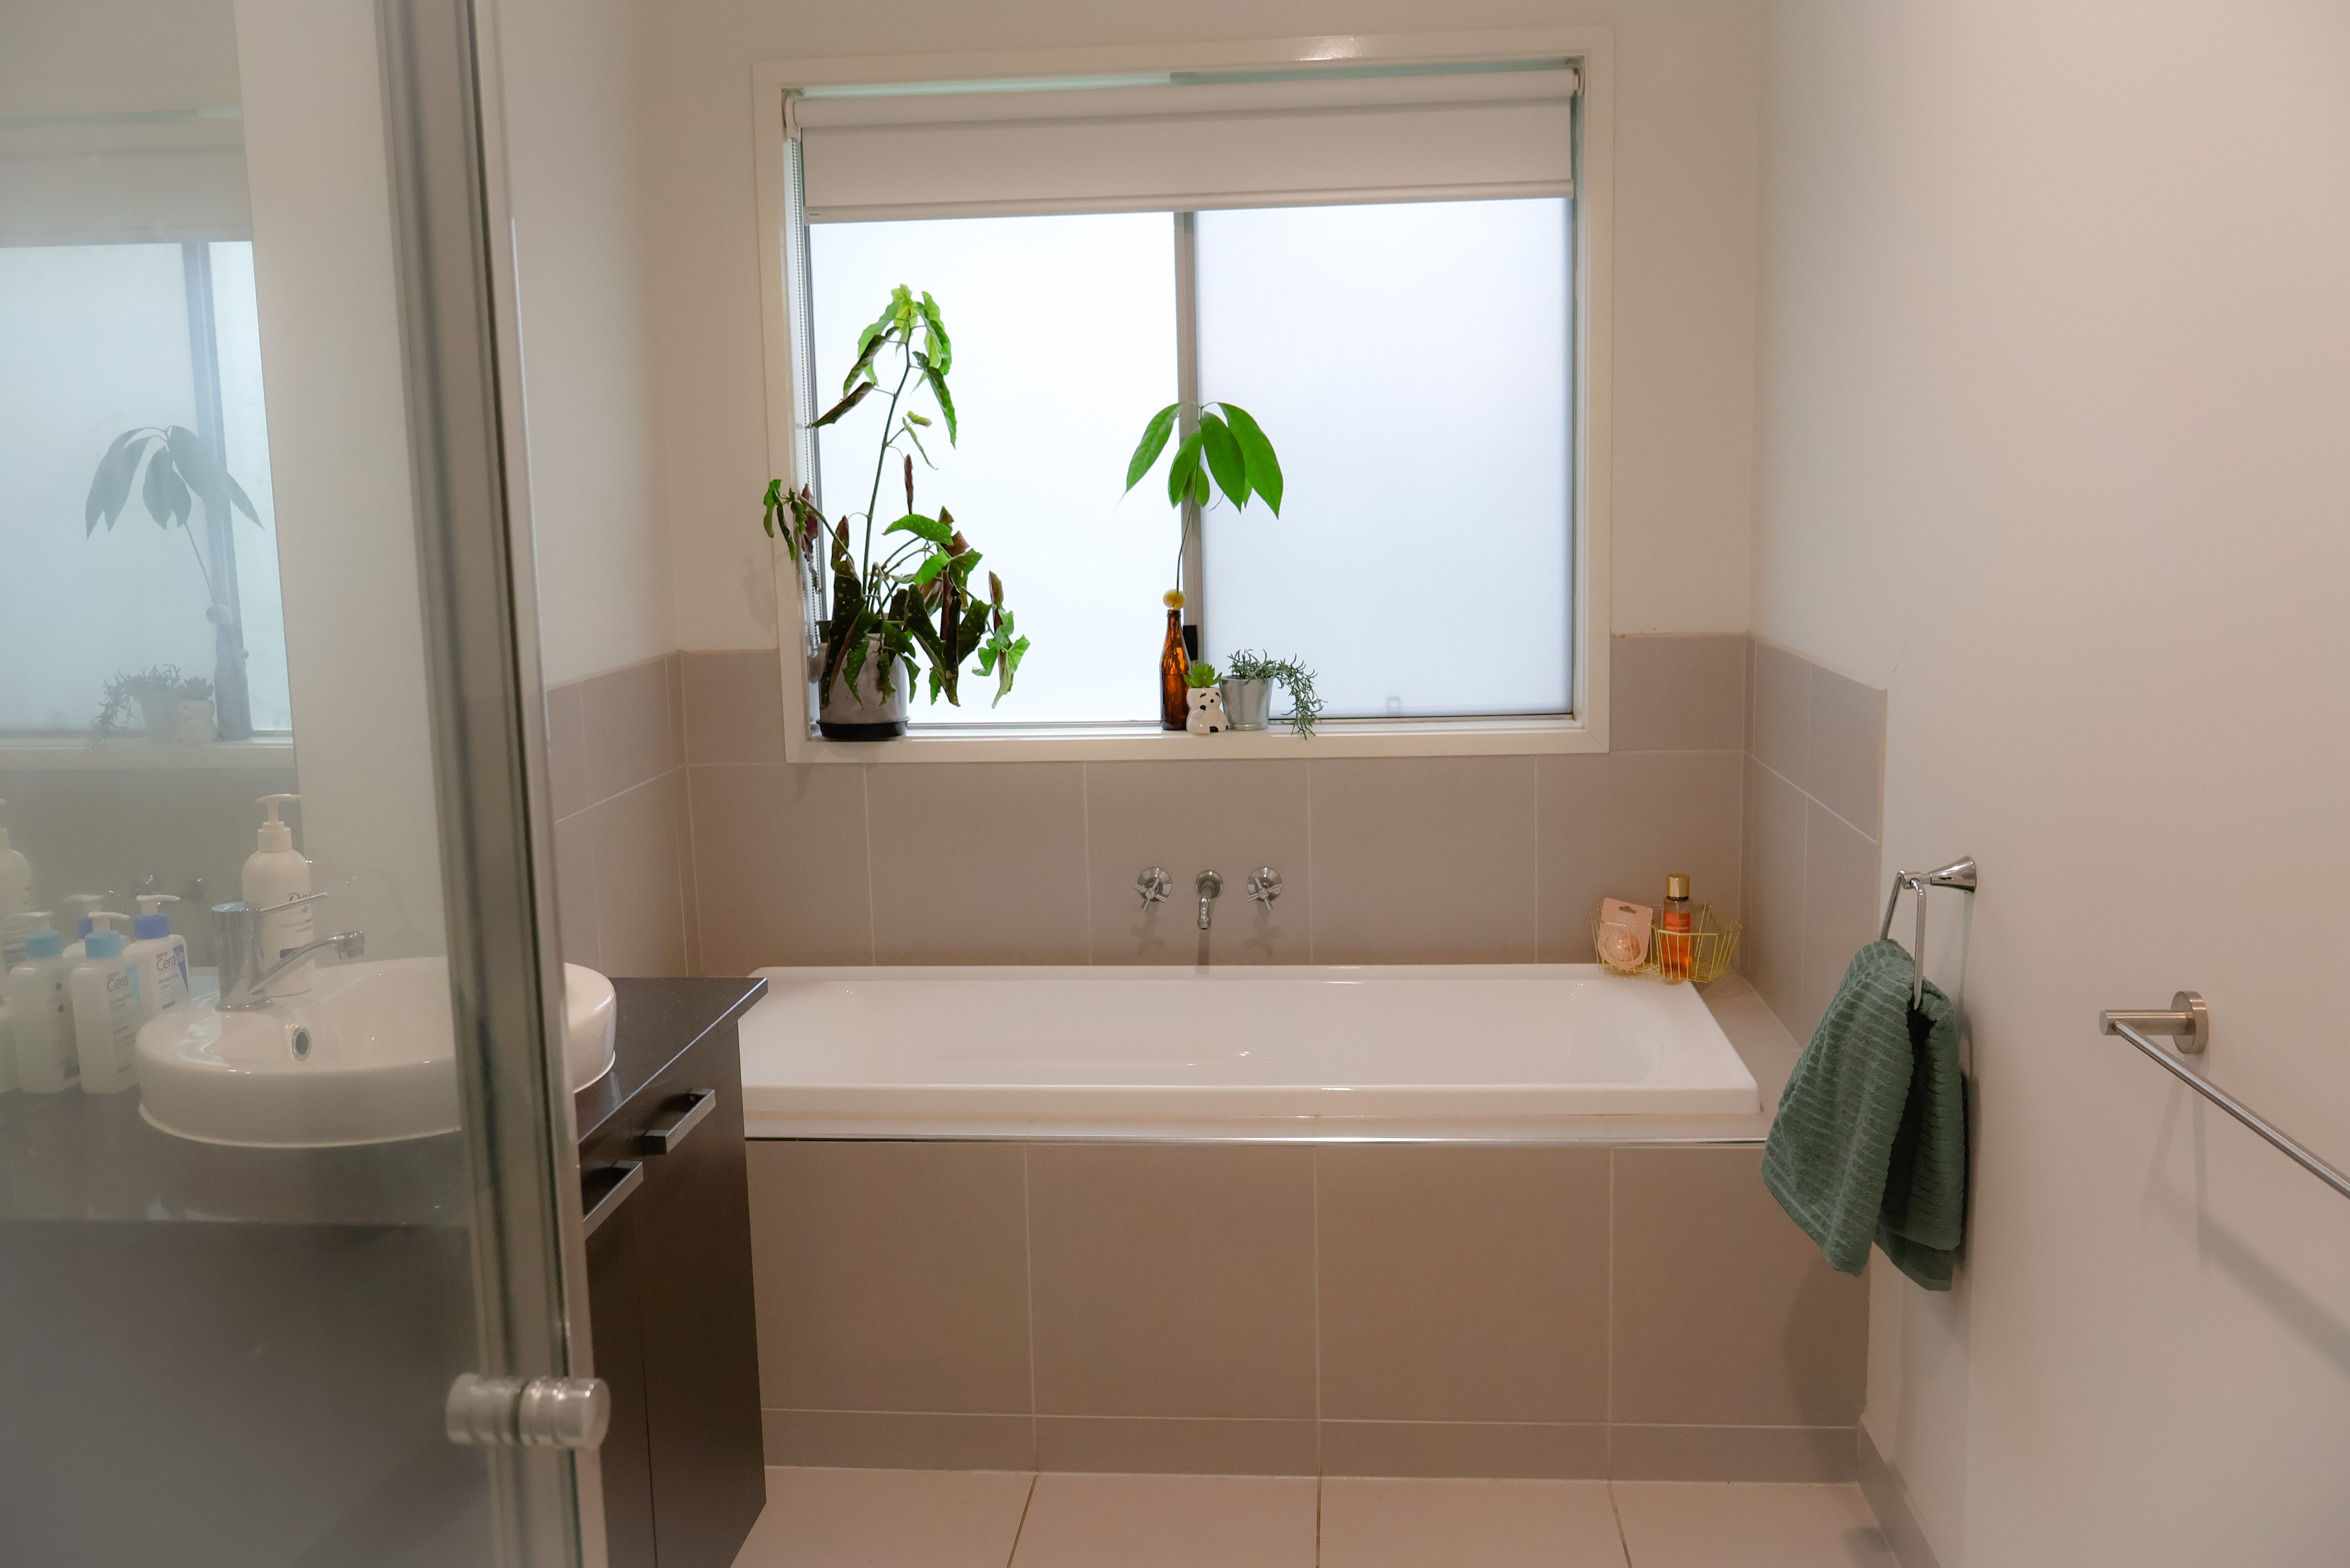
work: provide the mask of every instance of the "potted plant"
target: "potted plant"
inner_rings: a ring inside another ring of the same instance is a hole
[[[139,488],[144,510],[161,529],[179,525],[187,535],[207,593],[207,618],[214,628],[220,720],[231,739],[245,739],[252,733],[244,664],[246,657],[233,583],[215,582],[213,567],[233,555],[210,563],[192,527],[197,502],[202,504],[207,524],[231,524],[237,511],[260,526],[254,503],[197,432],[176,426],[134,428],[118,436],[101,458],[86,502],[85,535],[90,536],[102,520],[110,533],[129,502],[143,462],[146,474]],[[179,727],[176,714],[169,725],[149,727],[157,739],[173,739]],[[187,700],[211,702],[214,691],[209,681],[202,697]]]
[[[200,677],[184,677],[175,665],[160,665],[138,672],[119,674],[108,681],[102,691],[103,704],[93,727],[97,737],[102,739],[126,732],[126,718],[135,707],[150,739],[161,743],[182,740],[192,715],[189,707],[200,707],[205,741],[211,739],[213,683]]]
[[[1185,728],[1192,734],[1217,734],[1232,726],[1223,706],[1218,674],[1211,665],[1201,663],[1190,666],[1186,672],[1188,714]]]
[[[959,680],[964,659],[975,658],[979,673],[996,679],[995,704],[1009,692],[1030,640],[1017,634],[999,576],[990,571],[986,598],[974,595],[969,579],[981,558],[942,505],[933,517],[914,510],[914,457],[930,463],[920,432],[934,421],[906,404],[910,391],[928,390],[953,445],[959,422],[947,381],[953,349],[936,300],[899,285],[880,317],[862,330],[839,402],[808,425],[811,430],[835,423],[880,386],[890,355],[897,371],[882,425],[868,505],[827,525],[808,486],[792,493],[772,481],[764,496],[763,525],[770,537],[781,536],[809,585],[817,586],[817,541],[828,534],[832,609],[823,627],[819,691],[819,733],[831,740],[878,741],[904,734],[910,691],[927,665],[930,698],[959,705]],[[902,454],[906,513],[878,531],[884,554],[876,560],[878,504],[889,455],[902,441],[911,449]],[[861,517],[861,532],[852,542],[850,521]]]
[[[1300,738],[1310,739],[1325,704],[1315,691],[1315,672],[1294,659],[1276,660],[1263,652],[1243,649],[1231,654],[1223,679],[1224,704],[1235,731],[1262,731],[1267,727],[1272,686],[1278,681],[1290,699],[1293,710],[1287,717]]]

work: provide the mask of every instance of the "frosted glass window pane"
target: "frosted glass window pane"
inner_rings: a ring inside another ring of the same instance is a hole
[[[1160,596],[1175,583],[1178,535],[1174,512],[1144,486],[1120,503],[1125,464],[1145,422],[1177,394],[1172,217],[1162,213],[819,224],[810,230],[811,296],[818,393],[827,405],[838,393],[859,335],[900,283],[934,295],[954,341],[951,385],[961,422],[961,447],[949,448],[942,427],[923,434],[936,472],[917,462],[917,509],[932,514],[942,503],[1003,584],[1020,631],[1033,639],[1013,693],[991,711],[992,683],[967,673],[961,709],[915,700],[914,722],[1150,721],[1158,715],[1157,659],[1165,628]],[[829,517],[867,509],[887,400],[880,392],[818,435],[823,502]],[[903,514],[900,467],[893,453],[878,508],[885,522]]]
[[[185,528],[158,528],[136,492],[114,527],[85,536],[84,505],[98,462],[116,436],[138,425],[199,426],[182,246],[167,244],[4,247],[0,254],[0,731],[79,731],[92,724],[108,678],[156,664],[177,664],[187,675],[214,678],[215,643],[204,576]],[[212,244],[229,466],[255,501],[265,527],[235,519],[254,721],[261,730],[291,728],[261,393],[250,243]]]
[[[1205,652],[1219,661],[1234,647],[1261,647],[1315,667],[1332,717],[1565,712],[1571,705],[1568,202],[1561,199],[1201,212],[1197,223],[1201,395],[1237,402],[1258,419],[1278,447],[1287,481],[1283,515],[1211,508],[1206,519]]]

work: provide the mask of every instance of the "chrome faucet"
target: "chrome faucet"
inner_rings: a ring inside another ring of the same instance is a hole
[[[355,931],[338,933],[282,953],[267,963],[261,950],[261,931],[265,917],[327,898],[326,893],[313,893],[258,909],[240,902],[215,906],[213,910],[221,988],[219,1006],[226,1011],[257,1011],[272,1004],[267,986],[292,968],[324,949],[332,948],[339,957],[351,960],[365,954],[364,934]]]
[[[1205,931],[1211,928],[1211,901],[1219,897],[1222,884],[1220,874],[1213,870],[1206,870],[1200,873],[1196,880],[1199,900],[1198,928]]]

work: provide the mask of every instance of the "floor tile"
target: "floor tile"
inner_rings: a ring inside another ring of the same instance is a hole
[[[1001,1568],[1009,1560],[1034,1480],[1026,1473],[770,1468],[767,1472],[767,1507],[735,1561],[735,1568]]]
[[[1631,1568],[1896,1568],[1896,1561],[1856,1486],[1658,1482],[1611,1482]]]
[[[1234,1477],[1044,1474],[1038,1478],[1012,1568],[1313,1568],[1315,1554],[1316,1483],[1312,1479]]]
[[[1449,1568],[1625,1568],[1626,1561],[1607,1484],[1595,1481],[1445,1480],[1333,1480],[1323,1482],[1320,1560],[1323,1568],[1419,1568],[1440,1563]]]

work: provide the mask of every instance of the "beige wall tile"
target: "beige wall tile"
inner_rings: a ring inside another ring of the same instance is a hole
[[[1855,1428],[1617,1425],[1610,1429],[1612,1477],[1626,1480],[1790,1483],[1834,1483],[1852,1480],[1855,1471]]]
[[[1035,1145],[1028,1150],[1037,1410],[1050,1414],[1297,1417],[1315,1416],[1312,1149],[1261,1146]]]
[[[1731,919],[1741,918],[1742,754],[1732,751],[1550,756],[1539,759],[1541,958],[1551,962],[1592,962],[1592,917],[1602,897],[1617,897],[1654,907],[1662,901],[1666,874],[1682,870],[1691,875],[1693,896]]]
[[[1033,1421],[1028,1416],[783,1409],[763,1409],[764,1451],[770,1466],[807,1466],[879,1469],[1030,1471],[1034,1467]]]
[[[1329,1476],[1427,1477],[1574,1480],[1604,1478],[1607,1472],[1607,1428],[1597,1424],[1530,1424],[1325,1420],[1322,1424],[1323,1471]]]
[[[872,961],[864,768],[824,765],[698,766],[690,769],[693,865],[702,974],[740,974],[764,965],[865,964]]]
[[[920,964],[1083,964],[1088,958],[1083,764],[1072,763],[873,766],[867,778],[876,962]]]
[[[753,1139],[748,1147],[764,1405],[771,1408],[1026,1414],[1030,1397],[1023,1151],[1018,1145],[947,1142],[801,1142]]]
[[[607,973],[628,976],[671,976],[688,973],[684,930],[684,848],[679,831],[685,779],[682,772],[673,772],[598,804],[582,815],[589,829],[594,858],[594,888],[600,966]]]
[[[663,659],[671,731],[671,755],[675,765],[683,765],[690,760],[687,742],[687,722],[684,689],[684,653],[673,651]]]
[[[1596,1481],[1419,1480],[1331,1480],[1322,1486],[1319,1564],[1324,1568],[1428,1568],[1436,1563],[1467,1568],[1625,1568],[1626,1561],[1607,1487]]]
[[[582,683],[573,682],[550,689],[546,694],[548,733],[547,762],[550,809],[557,819],[576,814],[599,798],[591,793],[587,760]]]
[[[1203,957],[1194,888],[1199,871],[1214,868],[1223,877],[1204,956],[1219,963],[1305,963],[1307,960],[1312,890],[1308,856],[1308,763],[1301,760],[1153,763],[1093,763],[1086,766],[1086,818],[1088,831],[1093,961],[1100,963],[1193,963]],[[1153,865],[1164,867],[1175,883],[1174,894],[1165,903],[1143,907],[1132,886],[1139,873]],[[1284,890],[1269,911],[1245,897],[1247,877],[1266,865],[1282,874]]]
[[[671,774],[671,798],[680,857],[682,910],[682,937],[688,975],[703,975],[700,925],[697,867],[695,858],[691,775],[681,767]]]
[[[1742,747],[1751,753],[1754,749],[1754,724],[1756,684],[1761,646],[1760,640],[1750,634],[1747,638],[1744,680]]]
[[[1605,1148],[1364,1144],[1317,1150],[1322,1414],[1332,1418],[1442,1421],[1598,1422],[1607,1418],[1607,1262],[1608,1243],[1608,1154]]]
[[[1834,1273],[1808,1238],[1784,1215],[1762,1182],[1760,1147],[1616,1147],[1613,1418],[1627,1424],[1851,1427],[1857,1418],[1866,1373],[1866,1295],[1863,1281]]]
[[[1752,752],[1764,764],[1801,789],[1808,786],[1809,716],[1812,666],[1808,659],[1759,639],[1755,646]]]
[[[584,815],[557,820],[554,831],[559,945],[564,961],[594,969],[602,967],[596,913],[593,836],[590,823]]]
[[[1810,803],[1793,785],[1750,757],[1746,762],[1742,888],[1742,918],[1745,922],[1742,965],[1756,990],[1792,1034],[1799,1022],[1803,979],[1804,830]]]
[[[1876,939],[1881,919],[1878,846],[1816,803],[1807,803],[1802,979],[1795,1016],[1785,1021],[1799,1039],[1809,1040],[1856,950]]]
[[[1313,763],[1311,813],[1315,963],[1532,961],[1537,947],[1536,798],[1534,759],[1529,756],[1320,761]]]
[[[838,1568],[847,1563],[885,1568],[1006,1568],[1028,1501],[1033,1478],[1024,1474],[788,1468],[776,1466],[766,1476],[767,1506],[733,1561],[733,1568]]]
[[[1037,1418],[1037,1469],[1046,1471],[1311,1476],[1319,1472],[1315,1424],[1308,1419],[1225,1419],[1042,1416]]]
[[[1851,1486],[1729,1486],[1664,1482],[1627,1482],[1611,1487],[1629,1555],[1638,1568],[1897,1568],[1857,1489]]]
[[[1016,1568],[1314,1568],[1319,1487],[1309,1478],[1049,1474],[1037,1478],[1014,1559]]]
[[[586,787],[590,800],[601,801],[681,765],[683,758],[674,752],[675,732],[671,717],[668,662],[664,658],[628,667],[578,682],[582,703]]]
[[[1622,636],[1611,639],[1609,742],[1613,753],[1670,750],[1742,750],[1745,728],[1747,637],[1743,634]]]
[[[681,656],[687,759],[695,763],[783,763],[785,759],[780,653],[774,649],[689,652]]]
[[[1808,748],[1809,794],[1869,838],[1878,836],[1886,718],[1887,693],[1816,666],[1812,673]]]

